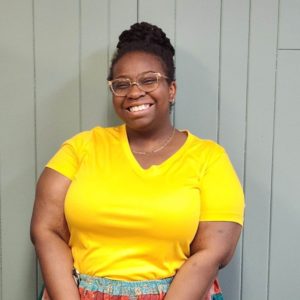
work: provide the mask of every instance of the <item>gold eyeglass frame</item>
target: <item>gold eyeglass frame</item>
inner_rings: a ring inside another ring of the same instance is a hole
[[[115,92],[113,88],[113,83],[118,80],[119,80],[119,78],[111,80],[108,81],[108,84],[112,93],[116,96],[123,97],[127,96],[133,85],[135,85],[141,90],[146,93],[151,92],[157,89],[159,85],[159,81],[161,78],[168,79],[168,77],[158,72],[146,71],[148,72],[141,73],[137,75],[136,81],[131,81],[131,79],[129,78],[122,78],[127,81],[128,81],[130,85],[129,86],[127,90],[125,95],[121,95]],[[143,88],[138,82],[139,77],[149,73],[150,73],[156,76],[157,81],[157,85],[154,89],[145,91]]]

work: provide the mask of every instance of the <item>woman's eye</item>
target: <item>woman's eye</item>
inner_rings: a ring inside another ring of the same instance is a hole
[[[117,89],[127,89],[129,87],[129,83],[127,82],[116,82],[113,84],[113,88],[116,90]]]
[[[156,82],[156,78],[154,77],[146,77],[148,78],[144,78],[140,80],[140,83],[143,85],[150,85],[155,83]]]

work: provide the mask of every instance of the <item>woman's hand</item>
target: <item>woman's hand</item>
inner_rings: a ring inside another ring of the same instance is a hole
[[[73,262],[71,251],[68,245],[69,233],[64,214],[64,202],[67,191],[71,182],[70,179],[51,169],[45,168],[38,181],[36,192],[36,196],[31,223],[31,238],[36,250],[37,255],[40,263],[44,281],[48,292],[52,300],[75,300],[80,299],[77,287],[72,276]]]
[[[206,295],[218,273],[218,270],[223,267],[229,262],[233,255],[241,232],[241,225],[231,222],[200,222],[196,235],[191,245],[191,256],[183,265],[177,273],[164,300],[200,300]]]

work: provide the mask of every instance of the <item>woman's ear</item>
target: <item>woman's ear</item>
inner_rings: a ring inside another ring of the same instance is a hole
[[[169,102],[173,104],[175,100],[176,94],[176,92],[177,86],[175,81],[172,81],[169,86]]]

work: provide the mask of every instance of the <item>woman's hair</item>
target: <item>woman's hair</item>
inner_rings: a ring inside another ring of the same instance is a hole
[[[175,55],[175,51],[170,41],[170,40],[162,30],[162,29],[154,25],[144,22],[136,23],[131,26],[129,30],[126,30],[121,33],[119,37],[119,41],[117,45],[117,48],[112,59],[108,77],[108,81],[113,79],[113,69],[116,63],[126,54],[130,52],[136,51],[140,51],[152,54],[159,58],[162,64],[163,68],[165,72],[168,77],[168,81],[170,82],[175,80],[175,67],[173,57]]]

